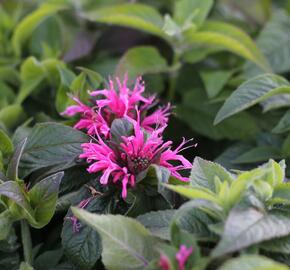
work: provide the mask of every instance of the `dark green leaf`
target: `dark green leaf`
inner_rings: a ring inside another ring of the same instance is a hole
[[[149,229],[152,234],[159,237],[163,239],[169,240],[170,238],[170,234],[169,230],[170,224],[174,214],[175,214],[176,210],[162,210],[164,211],[160,211],[150,212],[145,214],[137,217],[137,220],[142,224],[148,229]]]
[[[235,159],[231,162],[238,164],[245,164],[250,163],[261,162],[269,160],[270,158],[277,159],[282,159],[282,155],[281,150],[274,147],[264,146],[258,146],[240,155]]]
[[[108,215],[96,215],[77,208],[73,208],[73,213],[80,219],[90,226],[100,234],[102,238],[103,249],[102,256],[102,260],[106,268],[113,270],[143,269],[148,265],[150,261],[158,257],[158,253],[152,248],[157,244],[157,240],[151,236],[149,232],[139,223],[133,219],[127,217],[116,215],[118,216]]]
[[[101,254],[102,249],[101,240],[99,235],[94,229],[78,220],[80,228],[78,232],[74,232],[73,224],[70,218],[72,215],[71,211],[69,211],[65,219],[65,220],[62,232],[62,243],[64,250],[65,254],[67,255],[68,259],[81,269],[91,269],[99,258]],[[102,197],[97,197],[92,199],[86,207],[87,210],[92,212],[99,213],[104,213],[105,210],[108,204],[108,198]]]
[[[54,249],[56,250],[52,250],[46,251],[38,256],[34,261],[34,266],[36,269],[47,270],[52,270],[58,264],[60,260],[63,255],[63,253],[62,249]]]
[[[133,129],[133,125],[128,119],[122,118],[120,119],[115,119],[112,123],[110,131],[112,136],[112,140],[117,143],[119,144],[119,143],[123,142],[122,137],[123,136],[128,136],[132,135]]]
[[[207,210],[212,213],[216,216],[219,216],[219,212],[223,209],[215,205],[208,202],[200,201],[190,201],[181,206],[177,211],[173,217],[173,221],[182,229],[188,232],[193,234],[196,238],[198,240],[211,241],[215,239],[215,237],[211,231],[209,230],[208,226],[214,223],[214,220],[210,216],[206,214]],[[198,208],[204,209],[204,211]]]
[[[20,165],[20,176],[24,177],[28,175],[32,172],[38,169],[52,166],[59,170],[70,167],[76,164],[76,160],[77,160],[82,151],[80,144],[86,142],[90,139],[83,133],[70,127],[55,123],[42,123],[36,125],[32,130],[28,138],[26,146],[24,150]]]
[[[27,138],[26,138],[23,140],[17,145],[13,154],[10,161],[9,162],[7,172],[7,177],[12,180],[17,180],[19,175],[18,173],[20,160],[23,154],[23,152],[27,142]]]

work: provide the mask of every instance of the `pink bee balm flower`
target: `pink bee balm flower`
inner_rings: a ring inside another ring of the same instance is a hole
[[[153,131],[154,127],[159,126],[165,126],[167,125],[170,114],[171,106],[169,103],[166,107],[163,107],[158,109],[151,114],[147,116],[145,116],[141,122],[141,126],[146,130],[151,131]]]
[[[122,83],[118,78],[116,79],[118,90],[115,89],[115,84],[111,79],[109,82],[109,88],[102,90],[97,90],[90,93],[91,96],[103,96],[103,99],[99,99],[95,102],[99,108],[103,108],[108,109],[109,113],[113,113],[117,118],[121,118],[127,115],[131,111],[129,110],[134,110],[136,105],[142,102],[147,108],[152,103],[155,98],[154,96],[147,98],[143,97],[142,95],[145,90],[145,86],[143,80],[142,82],[141,77],[137,78],[133,90],[129,89],[127,86],[128,77],[126,75]]]
[[[134,130],[132,135],[128,137],[123,136],[121,144],[112,148],[102,140],[99,135],[95,143],[91,142],[82,144],[83,152],[80,156],[80,158],[85,158],[90,165],[87,170],[91,173],[102,172],[100,183],[106,186],[110,181],[114,183],[121,182],[122,184],[122,197],[126,199],[127,193],[127,185],[134,187],[137,175],[147,169],[152,163],[166,167],[171,173],[174,176],[182,181],[188,181],[188,178],[181,176],[180,171],[191,168],[191,163],[181,155],[179,153],[186,142],[184,139],[180,146],[174,150],[171,150],[172,141],[164,142],[160,135],[166,126],[160,128],[151,132],[153,133],[147,134],[141,129],[140,122],[140,115],[137,111],[137,121],[133,121]],[[178,162],[178,165],[171,164],[172,161]]]
[[[99,111],[84,104],[77,98],[73,96],[73,100],[79,105],[73,105],[68,107],[62,114],[62,115],[73,116],[77,114],[81,114],[82,118],[75,124],[74,128],[82,130],[82,129],[86,130],[89,135],[96,135],[94,134],[99,133],[107,137],[109,137],[108,136],[110,129],[107,123]]]
[[[89,135],[95,135],[98,133],[105,136],[107,138],[109,134],[111,124],[114,119],[119,118],[128,117],[132,119],[136,119],[135,106],[139,107],[143,118],[140,125],[146,130],[151,131],[157,127],[166,125],[170,114],[170,107],[169,103],[166,107],[158,109],[150,115],[147,115],[148,108],[154,105],[155,96],[146,97],[142,96],[145,90],[144,82],[141,79],[141,77],[137,78],[133,89],[128,88],[127,83],[128,79],[126,75],[122,83],[117,77],[115,84],[112,80],[110,80],[108,89],[98,90],[90,92],[90,96],[98,98],[92,106],[88,106],[84,104],[77,98],[73,96],[73,99],[77,104],[68,107],[61,115],[72,116],[80,114],[81,118],[74,127],[77,129],[83,129],[87,131]]]
[[[163,254],[161,254],[158,265],[162,270],[170,270],[170,263],[168,257]]]
[[[179,250],[177,254],[176,255],[176,259],[178,262],[178,270],[185,270],[185,265],[189,257],[192,253],[193,252],[193,248],[192,247],[188,248],[187,249],[185,245],[181,245]]]

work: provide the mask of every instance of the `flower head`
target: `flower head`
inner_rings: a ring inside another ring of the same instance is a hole
[[[165,126],[152,131],[152,133],[148,133],[141,128],[140,123],[140,112],[137,111],[137,120],[132,120],[134,128],[132,136],[123,136],[120,144],[114,147],[104,142],[100,136],[97,137],[96,141],[82,144],[83,152],[80,156],[80,158],[85,158],[90,165],[87,170],[91,173],[102,172],[100,183],[106,185],[110,182],[116,183],[118,182],[122,183],[122,197],[126,199],[127,193],[127,186],[128,184],[133,187],[135,185],[137,176],[142,172],[149,168],[152,163],[166,167],[171,173],[174,176],[182,181],[188,181],[188,178],[181,176],[180,171],[191,168],[191,163],[181,155],[179,153],[186,142],[185,139],[179,147],[174,150],[171,149],[172,145],[171,141],[164,142],[161,136]],[[176,165],[172,164],[172,160],[179,163]]]
[[[163,254],[161,254],[160,257],[158,264],[159,267],[163,270],[170,270],[170,262],[167,256]]]
[[[191,247],[187,248],[185,245],[181,245],[179,250],[177,254],[176,255],[176,259],[178,262],[178,270],[185,270],[185,265],[189,257],[192,253],[193,252],[193,248]]]
[[[160,108],[151,114],[147,115],[148,109],[156,104],[155,101],[155,96],[145,97],[143,95],[145,88],[144,82],[142,81],[141,77],[138,77],[132,90],[127,85],[128,79],[126,75],[122,83],[117,77],[116,82],[110,79],[108,88],[100,90],[96,90],[89,93],[94,100],[91,106],[85,105],[78,98],[74,97],[72,98],[77,104],[68,107],[62,114],[70,117],[80,113],[81,118],[74,127],[78,129],[86,130],[89,135],[95,135],[98,133],[102,135],[106,138],[109,136],[110,128],[112,121],[117,118],[128,117],[132,119],[136,119],[135,107],[138,106],[143,118],[141,124],[144,129],[151,131],[157,126],[163,126],[167,124],[170,113],[170,107],[169,103],[165,108]]]

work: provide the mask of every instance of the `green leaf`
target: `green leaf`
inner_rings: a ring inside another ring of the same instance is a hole
[[[18,85],[18,84],[20,80],[18,71],[16,70],[14,66],[8,66],[4,65],[6,66],[0,66],[0,77],[1,81],[8,82],[10,84],[14,85]]]
[[[229,117],[248,108],[253,106],[258,103],[263,101],[272,96],[283,93],[290,93],[290,86],[289,82],[285,79],[279,76],[272,74],[264,74],[253,78],[245,82],[235,90],[232,94],[226,101],[220,110],[217,115],[214,123],[217,124]]]
[[[214,140],[218,140],[226,138],[232,140],[239,140],[243,139],[252,138],[259,130],[255,121],[252,116],[245,112],[235,116],[231,118],[217,126],[213,126],[214,119],[217,113],[220,106],[219,104],[211,104],[205,94],[201,89],[192,89],[192,91],[189,91],[183,95],[183,104],[177,107],[176,113],[179,118],[183,121],[188,124],[191,129],[199,134],[201,134]]]
[[[172,222],[176,223],[181,229],[193,234],[197,240],[206,241],[212,241],[216,239],[213,233],[209,230],[209,226],[214,223],[214,219],[219,216],[220,212],[222,209],[216,205],[209,203],[205,201],[200,201],[194,200],[196,201],[190,201],[184,204],[178,209],[173,217]],[[207,214],[207,210],[213,214],[213,218]]]
[[[78,232],[75,232],[73,228],[73,224],[70,218],[73,214],[69,210],[67,215],[66,215],[61,235],[63,248],[66,255],[69,259],[69,261],[73,262],[79,269],[90,269],[94,266],[96,262],[100,257],[102,250],[102,245],[100,236],[97,231],[92,228],[91,226],[87,226],[84,222],[78,221],[80,228]],[[109,201],[107,197],[100,196],[92,199],[86,207],[86,210],[91,212],[98,213],[104,213],[110,201]]]
[[[288,110],[279,121],[277,125],[273,128],[272,132],[275,133],[279,134],[282,133],[286,132],[290,130],[290,111]]]
[[[98,73],[90,69],[82,67],[78,67],[78,69],[82,71],[86,76],[88,83],[91,87],[92,91],[93,90],[99,87],[103,80],[102,76]]]
[[[13,154],[10,161],[9,162],[7,170],[7,177],[12,180],[17,180],[18,178],[18,172],[20,160],[22,156],[23,152],[27,142],[27,139],[25,138],[17,145]]]
[[[241,270],[239,269],[248,270],[268,270],[272,269],[279,270],[287,270],[288,268],[287,266],[270,259],[269,258],[258,255],[245,255],[235,258],[233,258],[224,263],[222,266],[217,269],[220,270]]]
[[[41,168],[52,167],[58,170],[74,166],[76,164],[76,160],[82,151],[81,144],[88,141],[89,139],[86,134],[67,126],[56,123],[43,123],[35,125],[28,137],[27,144],[24,150],[20,165],[20,176],[24,177],[36,170]]]
[[[180,25],[184,25],[187,21],[191,22],[199,27],[200,26],[201,26],[207,17],[213,5],[214,0],[178,0],[180,1],[176,1],[174,11],[174,20],[180,24]]]
[[[99,87],[103,79],[102,79],[101,75],[96,72],[93,71],[85,68],[78,68],[82,70],[82,72],[76,77],[75,77],[70,86],[70,88],[72,91],[73,95],[78,97],[81,100],[85,102],[89,99],[89,95],[88,90],[92,91]]]
[[[223,89],[223,88],[226,84],[232,75],[234,73],[231,71],[203,71],[205,72],[201,72],[201,77],[205,85],[206,90],[209,98],[213,98],[217,96]]]
[[[8,204],[12,219],[14,220],[18,220],[24,218],[26,218],[30,220],[30,221],[34,221],[33,214],[33,213],[23,189],[16,181],[7,181],[0,185],[0,195],[1,195],[8,198]]]
[[[290,95],[288,94],[279,94],[274,96],[273,96],[262,102],[261,103],[263,110],[264,113],[269,111],[272,110],[276,110],[280,108],[285,108],[289,107],[290,101]]]
[[[21,262],[19,270],[34,270],[34,268],[32,266],[25,262]]]
[[[257,162],[261,162],[269,160],[270,158],[277,159],[282,158],[281,150],[274,147],[268,146],[257,146],[246,152],[242,154],[232,161],[235,164],[248,164]]]
[[[64,67],[59,66],[58,68],[60,77],[60,84],[57,91],[55,104],[56,110],[60,113],[62,113],[68,106],[73,104],[71,97],[67,94],[71,93],[70,85],[76,77],[74,73],[68,69]]]
[[[146,74],[152,74],[164,72],[168,71],[169,68],[165,59],[161,56],[159,52],[155,47],[147,46],[139,46],[128,50],[122,57],[117,67],[116,71],[116,75],[122,78],[127,73],[130,79],[134,79],[139,76]]]
[[[22,83],[15,102],[20,105],[31,93],[33,91],[38,88],[45,78],[46,74],[42,62],[40,62],[34,57],[29,57],[22,63],[20,72],[21,80]]]
[[[250,37],[242,30],[232,25],[226,23],[213,21],[207,21],[199,30],[201,31],[188,31],[185,35],[186,41],[189,46],[201,46],[212,47],[218,50],[226,50],[236,54],[244,58],[253,62],[262,68],[263,70],[270,71],[269,65],[264,57],[260,51]]]
[[[290,19],[288,14],[283,10],[279,10],[274,13],[269,22],[267,22],[262,30],[259,35],[256,41],[257,45],[263,53],[267,59],[274,73],[284,73],[290,71],[290,50],[288,45],[290,41],[290,35],[288,31],[290,24]],[[248,62],[245,66],[245,75],[249,78],[264,73],[259,68]]]
[[[6,82],[0,81],[0,86],[1,90],[0,95],[0,100],[6,100],[9,104],[13,102],[15,98],[15,94],[12,88],[5,83]]]
[[[170,185],[166,185],[166,187],[175,192],[190,199],[200,199],[207,200],[214,203],[218,204],[221,202],[220,201],[216,195],[209,190],[205,188],[201,188],[186,186],[182,186],[174,185],[176,186]]]
[[[7,238],[11,232],[12,227],[13,219],[9,210],[6,210],[0,214],[0,240],[2,240],[7,239]]]
[[[11,154],[13,152],[14,148],[13,144],[11,140],[7,134],[2,130],[0,128],[0,150],[5,156]]]
[[[282,153],[287,157],[289,157],[290,155],[290,135],[288,135],[283,143],[282,148]]]
[[[272,198],[274,201],[278,199],[278,200],[282,199],[284,204],[286,201],[289,205],[290,201],[290,196],[289,198],[290,190],[290,184],[288,182],[284,182],[275,186],[273,191]]]
[[[288,254],[290,254],[290,236],[287,236],[279,238],[268,240],[270,241],[266,241],[260,244],[259,247],[264,250],[270,252]]]
[[[163,19],[159,13],[153,8],[149,6],[141,4],[137,4],[128,4],[116,5],[107,7],[99,8],[95,10],[84,13],[83,17],[91,21],[122,26],[134,28],[143,31],[156,35],[160,37],[167,38],[165,34],[162,30],[163,23]]]
[[[137,217],[137,221],[138,221],[142,224],[148,229],[149,229],[152,234],[156,236],[166,240],[170,240],[170,236],[169,227],[174,214],[175,214],[176,210],[173,210],[169,209],[171,210],[156,211],[147,213],[143,215],[141,215]]]
[[[108,215],[98,215],[92,214],[80,209],[75,208],[71,209],[76,217],[96,230],[101,235],[103,247],[102,260],[105,266],[109,270],[113,270],[144,269],[152,259],[158,258],[158,254],[154,249],[157,240],[151,236],[149,232],[139,223],[134,220],[127,217],[116,215],[118,216]]]
[[[16,55],[20,56],[21,54],[21,49],[23,45],[37,26],[48,17],[65,8],[63,6],[50,4],[44,4],[39,8],[25,17],[17,26],[14,32],[12,39],[12,45]]]
[[[233,252],[238,251],[242,249],[261,242],[290,234],[290,219],[283,213],[276,211],[272,211],[268,213],[262,212],[255,208],[247,208],[235,207],[230,213],[226,221],[222,237],[216,248],[212,252],[212,257],[218,257]]]
[[[61,259],[63,255],[63,253],[62,249],[56,249],[54,250],[50,250],[46,251],[41,254],[34,260],[33,264],[36,269],[49,270],[54,269]]]
[[[112,138],[112,139],[115,143],[119,144],[123,142],[122,136],[128,136],[132,135],[133,131],[133,125],[128,119],[124,118],[119,118],[121,119],[116,119],[112,122],[110,131]]]
[[[191,185],[194,187],[198,187],[207,188],[212,191],[214,192],[215,190],[215,177],[218,177],[222,182],[226,181],[230,183],[234,180],[233,179],[231,175],[228,171],[218,164],[216,163],[205,160],[197,156],[194,160],[193,165],[191,170],[190,181]]]
[[[13,128],[23,121],[25,116],[25,113],[20,105],[14,104],[16,105],[11,105],[7,106],[1,110],[0,111],[0,122],[3,122],[5,126],[9,129],[11,129]]]
[[[36,220],[35,224],[30,222],[31,225],[36,228],[41,228],[48,224],[53,216],[55,211],[59,188],[62,178],[64,174],[63,172],[59,172],[44,179],[39,182],[35,185],[33,187],[28,193],[30,204],[33,210],[34,219]]]

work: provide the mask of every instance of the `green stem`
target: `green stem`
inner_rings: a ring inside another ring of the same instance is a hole
[[[179,64],[180,56],[179,54],[175,52],[173,58],[172,64],[171,66],[172,70],[170,74],[168,75],[170,76],[169,81],[168,100],[173,101],[175,97],[175,91],[177,80],[179,68],[176,66]]]
[[[21,220],[21,229],[22,241],[24,257],[25,262],[32,266],[33,262],[32,249],[32,244],[30,231],[29,226],[26,220]]]

